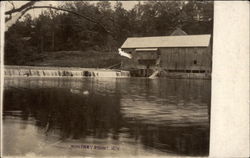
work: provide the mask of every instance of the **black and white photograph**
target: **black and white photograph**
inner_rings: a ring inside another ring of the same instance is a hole
[[[11,157],[75,156],[92,157],[180,157],[184,156],[209,157],[210,144],[212,79],[213,71],[214,1],[5,1],[4,22],[3,86],[2,103],[2,156]]]

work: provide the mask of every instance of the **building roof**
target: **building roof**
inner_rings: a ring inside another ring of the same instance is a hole
[[[171,33],[171,36],[178,36],[182,35],[186,35],[188,34],[181,29],[179,28],[175,28],[177,29],[175,30]]]
[[[122,48],[150,48],[169,47],[208,47],[209,45],[211,35],[207,34],[203,35],[194,35],[174,36],[165,36],[145,37],[130,37],[125,41],[121,47]]]

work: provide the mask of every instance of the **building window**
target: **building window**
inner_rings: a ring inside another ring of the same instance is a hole
[[[194,60],[193,64],[194,63],[195,66],[197,64],[197,60]]]

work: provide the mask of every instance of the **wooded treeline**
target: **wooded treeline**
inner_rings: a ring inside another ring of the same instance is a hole
[[[190,1],[186,2],[182,1],[153,1],[139,2],[130,10],[124,9],[122,3],[117,0],[113,8],[110,2],[106,1],[101,1],[96,3],[92,3],[85,1],[72,1],[70,2],[64,2],[58,7],[65,9],[84,15],[98,23],[95,23],[68,12],[64,12],[52,9],[44,9],[42,13],[38,17],[34,18],[29,14],[27,14],[7,31],[5,37],[5,64],[12,65],[16,64],[23,65],[32,60],[40,60],[42,52],[69,51],[82,51],[82,53],[88,50],[104,52],[117,52],[117,50],[126,39],[127,37],[154,36],[170,35],[172,31],[179,27],[188,34],[211,34],[213,27],[213,2],[209,1]]]

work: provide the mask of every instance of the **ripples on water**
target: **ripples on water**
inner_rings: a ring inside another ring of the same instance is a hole
[[[4,155],[59,155],[91,156],[106,155],[133,155],[146,156],[151,155],[158,156],[173,155],[204,156],[208,155],[209,137],[209,117],[211,89],[211,81],[206,80],[162,79],[151,80],[142,78],[120,79],[111,78],[105,79],[95,79],[87,78],[83,79],[61,78],[5,78],[3,114]],[[107,151],[80,149],[73,149],[69,147],[75,144],[114,146],[119,147],[118,151],[111,150]]]

